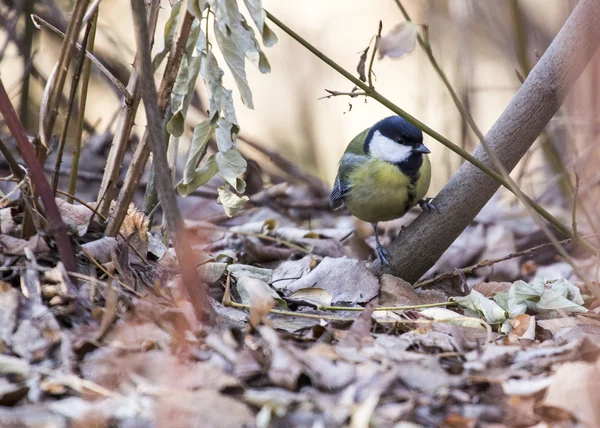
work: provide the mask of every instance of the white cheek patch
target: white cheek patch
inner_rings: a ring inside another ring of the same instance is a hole
[[[372,137],[369,148],[371,156],[378,158],[384,161],[396,164],[404,161],[412,154],[412,147],[398,143],[382,135],[379,131],[375,131]]]

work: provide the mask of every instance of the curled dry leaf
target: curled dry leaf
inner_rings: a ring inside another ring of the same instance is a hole
[[[117,251],[118,246],[118,242],[116,238],[110,237],[104,237],[97,240],[91,241],[81,245],[82,249],[97,261],[100,263],[106,263],[112,259],[112,253]]]
[[[67,226],[79,236],[84,236],[87,232],[93,212],[91,209],[83,205],[77,205],[69,203],[65,199],[56,198],[56,202],[63,220]],[[92,209],[95,207],[95,203],[89,204]]]
[[[384,36],[379,40],[378,49],[379,59],[386,57],[395,58],[399,58],[414,51],[416,44],[418,32],[415,24],[410,21],[406,21],[396,25]]]
[[[535,316],[531,316],[527,314],[522,314],[517,316],[510,320],[510,325],[512,326],[512,330],[509,335],[509,338],[512,337],[520,339],[535,340]]]
[[[327,257],[322,260],[320,264],[307,275],[302,278],[287,285],[284,290],[288,294],[304,288],[317,287],[326,290],[332,297],[333,303],[340,302],[367,302],[376,296],[379,291],[379,282],[375,275],[369,270],[363,262],[345,257],[341,258],[333,258]]]
[[[237,290],[243,303],[250,305],[249,323],[252,327],[256,327],[267,320],[268,314],[275,305],[275,298],[279,297],[266,283],[258,279],[247,276],[240,276],[237,281]]]
[[[38,235],[32,236],[29,240],[25,240],[7,235],[0,235],[0,253],[7,255],[16,255],[21,256],[25,255],[25,248],[31,250],[33,254],[49,253],[50,249],[43,239]]]

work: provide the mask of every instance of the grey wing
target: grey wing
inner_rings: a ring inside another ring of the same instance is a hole
[[[337,176],[335,180],[333,188],[330,195],[330,206],[334,209],[340,209],[343,205],[343,199],[346,195],[350,187],[348,183],[344,180]]]
[[[334,184],[330,197],[330,206],[334,209],[340,209],[343,205],[343,200],[350,190],[352,185],[345,179],[340,177],[342,168],[342,166],[347,169],[353,168],[367,160],[366,156],[359,155],[352,153],[345,153],[340,162],[340,170],[337,175]]]

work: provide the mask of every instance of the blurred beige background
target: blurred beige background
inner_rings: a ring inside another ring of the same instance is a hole
[[[341,97],[320,100],[326,89],[349,91],[352,85],[271,23],[280,40],[273,48],[264,48],[272,68],[272,73],[263,75],[247,63],[248,78],[254,97],[255,110],[249,110],[240,102],[232,79],[222,60],[226,86],[234,90],[238,117],[244,137],[273,149],[330,183],[335,175],[338,161],[345,147],[354,135],[391,112],[371,99]],[[403,3],[416,23],[426,24],[434,53],[463,100],[469,106],[477,123],[484,132],[493,124],[520,85],[515,70],[519,69],[513,0],[405,0]],[[264,7],[349,71],[355,72],[360,53],[375,33],[381,18],[384,33],[404,19],[394,1],[334,0],[308,0],[298,1],[264,0]],[[463,122],[446,90],[418,45],[415,52],[399,60],[386,59],[375,62],[376,88],[395,103],[457,144],[471,150],[476,141]],[[527,35],[526,56],[531,66],[544,51],[568,15],[574,2],[563,0],[519,0],[518,5]],[[128,70],[133,60],[134,43],[129,2],[105,0],[101,3],[97,51]],[[108,126],[120,103],[116,92],[95,73],[86,114],[87,120],[101,130]],[[432,151],[434,171],[431,193],[435,195],[461,163],[461,159],[427,136],[425,143]],[[597,72],[588,73],[577,99],[552,126],[560,128],[575,121],[575,112],[586,112],[595,120],[589,81],[595,81]],[[58,39],[44,30],[37,33],[34,63],[46,77],[57,57]],[[9,46],[0,70],[14,101],[18,101],[18,84],[22,71],[15,47]],[[532,159],[528,160],[529,191],[541,194],[547,179],[539,150],[534,147]],[[165,1],[158,25],[160,34],[171,7]],[[137,120],[136,132],[142,134],[145,118],[141,108]],[[184,161],[190,134],[181,140],[180,150]],[[43,87],[36,82],[31,92],[39,99]],[[192,111],[187,118],[192,126],[200,119]],[[564,137],[553,140],[562,151]],[[197,86],[200,93],[205,94],[200,79]]]

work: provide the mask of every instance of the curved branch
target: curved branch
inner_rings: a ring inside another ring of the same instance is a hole
[[[561,106],[576,80],[581,74],[600,44],[600,4],[595,0],[581,0],[576,7],[548,49],[533,69],[516,95],[484,139],[508,170],[513,169]],[[440,214],[421,215],[395,240],[389,249],[391,256],[392,273],[408,281],[414,281],[427,271],[467,226],[497,190],[500,185],[469,163],[465,163],[434,200]],[[489,166],[493,165],[480,144],[474,152],[474,157]]]

